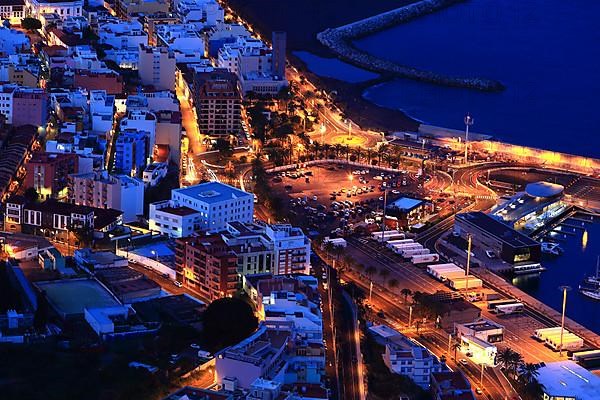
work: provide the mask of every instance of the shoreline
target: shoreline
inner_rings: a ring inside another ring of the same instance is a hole
[[[488,92],[498,92],[505,89],[504,85],[499,81],[478,77],[457,77],[411,67],[377,57],[355,47],[352,42],[356,39],[367,36],[389,28],[438,11],[466,0],[422,0],[411,4],[348,24],[335,28],[329,28],[317,34],[317,38],[321,44],[328,48],[342,60],[356,66],[373,72],[390,74],[394,76],[443,86],[463,88]]]

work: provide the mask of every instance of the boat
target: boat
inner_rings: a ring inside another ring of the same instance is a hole
[[[542,242],[541,245],[541,251],[544,253],[558,256],[562,254],[563,250],[559,245],[558,243],[550,242]]]
[[[586,296],[596,300],[600,300],[600,255],[597,260],[596,271],[595,276],[585,277],[581,284],[579,285],[579,289],[582,294]]]

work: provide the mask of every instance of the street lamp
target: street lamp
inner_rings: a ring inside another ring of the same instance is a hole
[[[466,278],[465,282],[467,293],[468,296],[469,290],[469,280],[471,252],[472,244],[472,235],[468,233],[468,241],[467,258],[466,263],[465,278]]]
[[[326,131],[326,129],[325,122],[322,122],[320,128],[321,139],[321,143],[324,143],[324,135]]]
[[[565,316],[566,306],[567,292],[571,290],[571,287],[567,285],[563,285],[558,288],[563,292],[562,313],[561,320],[560,341],[560,345],[559,356],[562,356],[563,346],[563,336],[564,330]]]
[[[151,254],[154,256],[156,261],[158,262],[158,256],[155,250],[151,250]]]
[[[474,119],[471,115],[470,113],[467,113],[464,118],[465,128],[466,126],[465,135],[465,154],[464,159],[465,157],[465,163],[469,162],[468,161],[468,143],[469,127],[473,125],[474,123]]]

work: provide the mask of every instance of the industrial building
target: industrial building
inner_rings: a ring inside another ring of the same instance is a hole
[[[489,215],[482,212],[470,212],[456,215],[454,227],[454,232],[464,238],[471,235],[475,244],[486,250],[491,250],[495,253],[504,261],[511,264],[522,263],[539,263],[541,256],[541,245],[536,241]]]
[[[595,400],[600,398],[600,378],[591,372],[572,361],[559,361],[555,362],[547,363],[537,370],[538,374],[537,380],[542,385],[544,393],[543,399],[554,400],[564,399],[567,400],[575,399],[580,400]]]
[[[502,221],[516,230],[522,230],[526,232],[532,232],[544,226],[549,221],[564,213],[568,206],[561,200],[563,196],[564,187],[560,185],[547,182],[535,182],[527,185],[524,192],[519,192],[493,210],[492,215]]]
[[[503,341],[504,327],[491,321],[485,319],[481,319],[473,322],[461,324],[455,324],[455,329],[458,336],[471,336],[490,343],[494,343]]]

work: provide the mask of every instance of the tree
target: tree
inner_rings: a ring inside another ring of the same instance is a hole
[[[510,348],[505,348],[497,354],[497,362],[510,373],[514,376],[516,373],[519,367],[523,362],[522,355]]]
[[[371,265],[369,265],[365,270],[366,274],[370,277],[376,272],[377,272],[377,268],[375,266]]]
[[[39,199],[39,195],[36,189],[32,187],[29,188],[28,188],[24,191],[23,195],[28,202],[36,203]]]
[[[384,268],[380,270],[379,273],[383,278],[387,278],[385,277],[389,276],[390,272],[388,269]]]
[[[33,31],[42,28],[42,24],[40,20],[33,18],[28,17],[21,20],[21,27],[29,31]]]
[[[461,343],[459,342],[454,342],[451,347],[454,353],[454,357],[455,361],[457,357],[457,351],[461,349]]]
[[[527,400],[536,400],[540,399],[544,397],[545,388],[543,384],[541,384],[536,378],[534,380],[524,385],[521,391]]]
[[[257,329],[258,321],[254,314],[250,305],[242,300],[234,298],[221,298],[210,303],[203,315],[203,337],[208,349],[214,352],[237,343],[251,335]]]
[[[407,301],[407,297],[412,294],[412,292],[411,290],[407,288],[403,288],[400,293],[404,296],[404,303],[408,302]]]
[[[526,385],[536,380],[539,375],[538,366],[532,363],[525,363],[518,366],[519,380],[525,385]]]
[[[394,288],[398,287],[399,283],[399,281],[397,279],[393,278],[388,281],[388,285],[390,288]]]

